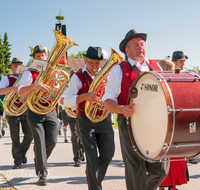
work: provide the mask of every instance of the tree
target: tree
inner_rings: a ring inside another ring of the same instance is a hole
[[[196,66],[195,68],[193,65],[193,69],[199,72],[200,74],[200,68]]]
[[[68,58],[84,58],[83,53],[87,51],[80,51],[76,54],[71,53],[69,57],[68,55]]]
[[[4,64],[6,69],[3,71],[3,74],[6,75],[10,73],[11,73],[9,68],[8,67],[11,63],[10,59],[11,57],[11,51],[10,53],[11,47],[10,49],[11,44],[9,44],[8,39],[7,33],[5,32],[3,43],[3,44],[5,48],[5,54],[4,52],[5,56],[5,59]]]
[[[10,61],[11,54],[10,50],[11,50],[10,46],[11,46],[8,41],[8,37],[6,32],[5,31],[4,38],[3,42],[2,43],[2,39],[0,35],[0,77],[2,74],[5,75],[10,74],[12,71],[7,67],[9,66],[11,62]]]

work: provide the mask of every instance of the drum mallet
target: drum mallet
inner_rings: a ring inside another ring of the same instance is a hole
[[[138,91],[136,87],[131,87],[129,90],[129,96],[131,99],[130,100],[129,107],[132,108],[133,106],[134,98],[136,98],[138,94]]]

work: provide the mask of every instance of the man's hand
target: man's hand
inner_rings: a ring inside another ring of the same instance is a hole
[[[45,85],[47,84],[40,83],[36,83],[35,85],[34,83],[34,88],[40,91],[41,91],[45,92],[49,90],[49,86]]]
[[[98,92],[96,90],[95,92],[87,93],[86,96],[86,100],[88,101],[92,104],[94,104],[98,102],[100,103],[101,101],[101,99],[94,94]]]
[[[128,107],[130,106],[128,105],[122,107],[122,112],[125,117],[131,117],[132,116],[134,112],[134,108],[133,108],[135,104],[134,103],[132,108]]]
[[[13,92],[17,93],[18,91],[18,87],[12,87],[13,89],[12,88]]]
[[[64,98],[63,96],[60,100],[60,104],[63,105],[64,105]]]

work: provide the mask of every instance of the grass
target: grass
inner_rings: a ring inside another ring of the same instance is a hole
[[[117,114],[115,114],[115,123],[112,125],[114,129],[118,129],[117,116]]]
[[[4,183],[8,185],[7,187],[1,187],[1,185],[2,183],[0,185],[0,190],[15,190],[17,189],[11,186],[11,188],[9,182],[8,183],[6,179],[1,173],[0,176],[4,177],[2,179],[1,177],[1,182],[6,182]]]

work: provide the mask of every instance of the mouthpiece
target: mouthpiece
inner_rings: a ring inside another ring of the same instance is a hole
[[[97,69],[93,69],[94,72],[97,72]]]

